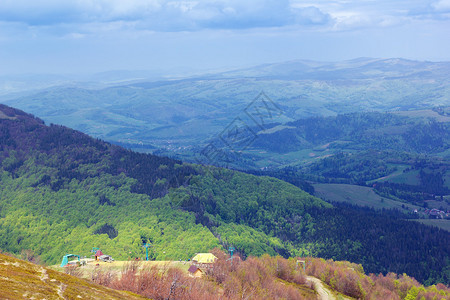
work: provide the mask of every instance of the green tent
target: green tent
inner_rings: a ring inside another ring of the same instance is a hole
[[[64,256],[61,264],[61,267],[63,267],[68,264],[68,259],[71,257],[78,257],[78,261],[80,261],[80,256],[78,255],[72,254],[68,254]]]

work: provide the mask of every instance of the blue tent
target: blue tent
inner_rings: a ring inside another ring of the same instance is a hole
[[[68,259],[71,257],[78,257],[78,261],[80,261],[80,256],[78,255],[72,254],[68,254],[64,256],[61,264],[61,267],[63,267],[68,264]]]

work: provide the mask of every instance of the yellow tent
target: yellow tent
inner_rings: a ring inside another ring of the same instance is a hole
[[[193,262],[205,264],[203,263],[214,263],[217,258],[217,257],[210,253],[197,253],[192,259]]]

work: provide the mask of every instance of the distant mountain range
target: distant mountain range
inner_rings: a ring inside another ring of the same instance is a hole
[[[450,62],[421,62],[402,59],[384,59],[360,58],[342,62],[317,62],[300,60],[259,66],[231,71],[213,73],[181,79],[162,80],[156,75],[150,79],[150,73],[125,72],[121,75],[116,72],[101,74],[95,77],[97,82],[108,82],[108,86],[89,83],[67,84],[49,87],[32,93],[1,96],[0,101],[35,114],[47,122],[66,125],[102,139],[145,149],[163,148],[173,152],[196,145],[203,144],[218,135],[235,119],[239,118],[246,122],[244,109],[263,91],[282,113],[270,118],[270,122],[284,123],[311,116],[331,116],[344,113],[367,111],[409,110],[450,105]]]

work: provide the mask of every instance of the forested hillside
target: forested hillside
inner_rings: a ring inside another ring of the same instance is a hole
[[[448,208],[450,189],[450,163],[448,150],[450,146],[450,119],[447,108],[436,108],[432,110],[382,113],[360,113],[341,115],[334,117],[319,117],[299,120],[289,123],[282,129],[260,134],[252,146],[265,154],[253,154],[256,158],[250,156],[257,151],[246,152],[247,159],[258,164],[263,162],[273,165],[264,172],[251,172],[255,174],[266,174],[285,180],[314,193],[311,183],[331,183],[350,184],[371,187],[379,196],[403,203],[413,204],[425,208],[434,208],[446,212]]]
[[[188,259],[195,253],[209,250],[217,246],[233,246],[243,255],[280,254],[284,256],[303,255],[320,255],[327,258],[350,259],[367,267],[367,272],[407,272],[424,283],[449,282],[449,233],[418,224],[412,227],[405,221],[400,221],[384,216],[371,217],[372,212],[362,213],[340,208],[336,208],[290,184],[270,177],[258,177],[225,169],[188,164],[167,158],[133,152],[89,137],[79,132],[57,125],[45,126],[41,120],[20,111],[0,105],[0,249],[13,252],[30,249],[41,255],[46,262],[57,263],[66,252],[87,255],[92,247],[101,247],[103,251],[119,259],[125,259],[144,256],[143,242],[150,242],[152,246],[150,257],[158,259]],[[346,218],[344,212],[352,214]]]
[[[121,259],[143,255],[142,242],[153,243],[152,256],[156,258],[188,259],[196,252],[205,251],[229,240],[245,254],[281,253],[286,254],[288,245],[279,240],[276,233],[250,228],[250,223],[241,218],[245,215],[253,220],[257,218],[259,223],[268,224],[275,219],[274,212],[281,219],[288,215],[289,208],[296,207],[295,214],[302,216],[306,208],[317,206],[326,207],[331,206],[284,182],[270,178],[256,177],[217,168],[204,168],[161,157],[136,153],[91,138],[79,132],[55,125],[45,126],[42,121],[17,110],[2,106],[1,131],[1,159],[2,167],[0,196],[1,200],[1,234],[0,249],[16,252],[28,248],[35,250],[47,261],[56,262],[66,252],[86,252],[93,247],[101,244],[103,249]],[[205,225],[210,225],[205,209],[214,207],[222,216],[225,223],[235,227],[218,226],[220,218],[215,220],[218,239]],[[199,201],[207,200],[210,206],[203,206]]]
[[[254,147],[282,153],[317,147],[329,143],[333,143],[327,147],[335,149],[344,149],[363,150],[367,149],[382,150],[392,149],[418,153],[438,153],[447,150],[449,146],[450,136],[449,124],[450,117],[444,116],[439,117],[437,111],[434,117],[410,117],[393,113],[366,113],[341,114],[334,117],[318,117],[303,119],[286,123],[286,128],[267,134],[262,133],[255,142]]]
[[[217,161],[217,165],[227,165],[240,170],[253,171],[263,169],[273,170],[282,168],[301,167],[301,172],[316,176],[311,180],[323,182],[328,180],[332,182],[360,183],[386,176],[398,170],[410,169],[414,167],[424,168],[433,167],[442,163],[448,165],[450,142],[450,119],[448,106],[420,111],[374,112],[362,112],[326,117],[317,116],[284,123],[268,123],[263,130],[256,126],[249,128],[238,126],[234,134],[242,141],[251,141],[238,154],[222,141],[222,135],[212,138],[209,143],[224,152]],[[205,147],[200,145],[193,150],[198,160],[204,159]],[[179,151],[179,157],[191,158],[192,153],[188,151]],[[445,177],[446,169],[441,170],[441,174]],[[171,154],[158,150],[162,153]]]

